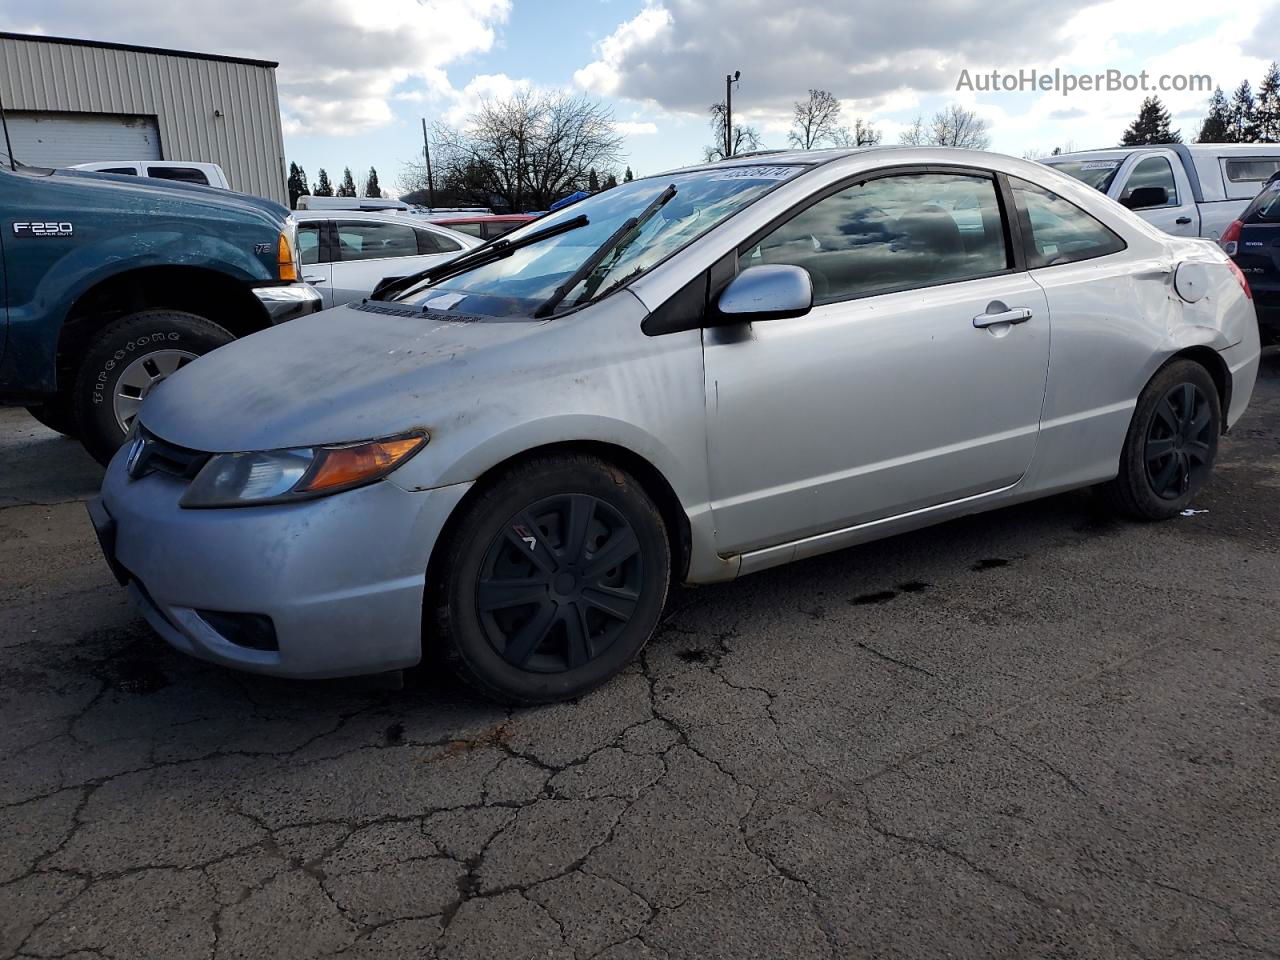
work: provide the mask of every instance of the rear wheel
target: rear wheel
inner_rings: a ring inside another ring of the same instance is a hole
[[[514,468],[493,482],[467,507],[446,548],[435,600],[438,624],[447,655],[462,678],[488,697],[511,703],[548,703],[580,696],[616,675],[636,656],[655,630],[664,604],[670,576],[670,551],[665,528],[655,505],[630,475],[590,455],[542,458]]]
[[[1187,507],[1209,479],[1216,456],[1221,420],[1220,400],[1215,383],[1205,368],[1191,360],[1177,360],[1160,370],[1141,394],[1124,444],[1118,477],[1103,488],[1105,497],[1122,513],[1139,520],[1166,520]]]
[[[155,310],[128,315],[105,328],[91,343],[82,361],[71,400],[84,447],[104,466],[124,440],[143,401],[157,384],[192,360],[235,339],[231,333],[203,317],[179,311]]]

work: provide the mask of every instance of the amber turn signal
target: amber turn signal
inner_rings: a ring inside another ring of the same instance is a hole
[[[295,282],[299,279],[298,268],[287,232],[282,232],[279,237],[278,248],[278,262],[279,280]]]
[[[423,434],[368,442],[349,446],[321,449],[317,451],[317,462],[295,490],[299,492],[316,492],[367,483],[393,470],[419,450],[427,441]]]

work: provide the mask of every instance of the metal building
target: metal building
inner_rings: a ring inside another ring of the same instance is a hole
[[[225,170],[232,189],[287,203],[285,161],[274,62],[110,43],[0,32],[0,105],[4,109],[15,158],[30,165],[59,167],[94,161],[158,159],[216,162]]]

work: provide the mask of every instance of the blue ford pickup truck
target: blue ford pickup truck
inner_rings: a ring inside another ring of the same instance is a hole
[[[187,362],[233,339],[321,308],[318,292],[301,282],[294,224],[286,208],[268,200],[205,187],[74,170],[52,170],[7,163],[0,170],[0,404],[24,404],[43,424],[77,439],[104,464],[123,441],[143,399],[154,385]]]

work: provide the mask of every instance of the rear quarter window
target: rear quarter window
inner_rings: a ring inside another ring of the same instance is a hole
[[[1032,269],[1081,261],[1114,254],[1127,248],[1125,242],[1102,222],[1052,191],[1015,177],[1008,177],[1021,223],[1027,266]]]

